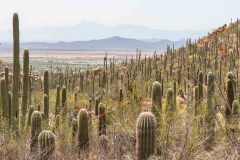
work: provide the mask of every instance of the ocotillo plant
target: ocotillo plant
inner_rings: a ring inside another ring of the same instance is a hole
[[[38,142],[40,155],[40,159],[43,160],[51,159],[54,155],[55,149],[55,136],[52,131],[48,130],[44,130],[39,134],[38,138]]]
[[[37,153],[38,149],[38,136],[42,129],[41,122],[42,116],[41,118],[41,113],[39,111],[35,111],[32,113],[31,120],[31,139],[30,148],[30,152],[34,154]]]
[[[207,113],[205,115],[206,129],[205,136],[208,137],[206,141],[204,146],[206,150],[208,150],[212,148],[212,143],[214,140],[214,134],[215,120],[214,103],[213,105],[214,93],[214,76],[212,72],[209,72],[207,76]]]
[[[2,112],[2,116],[7,119],[9,118],[9,113],[8,109],[9,107],[8,94],[7,92],[5,79],[1,79],[1,85],[0,83],[1,87],[1,93],[0,91],[1,95],[1,100]]]
[[[81,109],[79,113],[78,126],[78,134],[77,132],[78,138],[78,153],[79,153],[84,150],[88,150],[89,146],[89,141],[88,124],[88,114],[86,110],[85,109]]]
[[[44,112],[44,118],[47,122],[49,118],[49,99],[47,94],[44,94],[43,97],[43,106],[44,110],[43,108]]]
[[[66,87],[64,86],[63,85],[61,94],[62,98],[62,113],[64,119],[67,113],[67,102]]]
[[[21,124],[24,128],[25,124],[25,119],[27,111],[28,99],[28,94],[29,88],[28,90],[29,84],[29,80],[28,82],[29,78],[29,52],[26,48],[24,51],[23,60],[23,76],[22,80],[23,84],[22,99],[21,117]]]
[[[99,134],[98,134],[99,136],[104,135],[106,135],[106,115],[105,106],[101,103],[99,104],[98,113],[98,117],[99,125],[98,123],[99,127],[98,125],[99,130]]]
[[[61,87],[57,86],[57,92],[56,97],[55,110],[55,116],[59,115],[60,113],[60,88]]]
[[[137,160],[147,160],[150,155],[154,154],[155,150],[155,132],[156,124],[154,115],[150,112],[144,112],[140,114],[137,120],[136,129],[136,146]]]
[[[156,82],[153,83],[152,88],[152,105],[151,109],[152,113],[156,116],[154,117],[157,117],[157,126],[158,126],[160,122],[159,119],[161,115],[162,111],[162,94],[161,85],[160,83],[156,81]]]
[[[44,92],[43,93],[48,95],[49,98],[49,75],[48,70],[45,70],[44,73],[44,85],[43,90]]]
[[[11,110],[12,114],[12,125],[13,131],[17,133],[19,129],[19,89],[20,71],[19,52],[19,23],[18,14],[16,13],[14,13],[13,18],[13,74],[12,93],[12,105]]]

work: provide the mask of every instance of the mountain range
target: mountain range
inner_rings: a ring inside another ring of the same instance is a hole
[[[82,41],[78,41],[66,42],[62,41],[54,43],[44,42],[22,42],[20,46],[21,46],[21,49],[27,48],[31,51],[37,50],[39,51],[54,50],[52,51],[64,50],[69,51],[80,50],[95,51],[93,50],[112,51],[133,51],[137,48],[146,51],[152,51],[156,50],[161,52],[166,50],[167,45],[172,45],[174,44],[176,48],[183,46],[185,44],[185,40],[174,41],[166,40],[156,40],[158,39],[150,40],[139,40],[131,38],[124,38],[116,36],[108,38],[96,40]],[[12,44],[10,43],[2,43],[0,47],[0,50],[5,51],[11,51],[12,49]]]
[[[193,39],[198,38],[206,34],[208,32],[205,30],[169,30],[155,29],[143,26],[137,25],[119,25],[111,27],[106,26],[93,22],[82,21],[81,23],[72,26],[62,27],[47,27],[24,29],[20,29],[20,42],[56,42],[63,41],[67,42],[76,41],[86,41],[96,39],[105,39],[111,37],[117,36],[121,37],[137,39],[142,40],[167,39],[171,41],[177,41],[182,39],[193,38]],[[0,42],[12,42],[12,30],[0,30]]]

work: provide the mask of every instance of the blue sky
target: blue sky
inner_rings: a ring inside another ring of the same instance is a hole
[[[240,14],[240,0],[0,0],[0,30],[11,28],[12,12],[18,12],[20,17],[20,22],[21,28],[51,27],[62,26],[70,26],[79,23],[84,20],[99,23],[108,26],[115,26],[121,24],[128,24],[141,25],[153,28],[173,30],[190,29],[205,29],[210,30],[225,23],[229,23],[231,19],[235,20]]]

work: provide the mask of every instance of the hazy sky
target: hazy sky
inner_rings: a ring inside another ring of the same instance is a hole
[[[113,26],[121,24],[129,24],[142,25],[154,28],[174,30],[185,29],[212,29],[219,25],[230,22],[231,18],[236,19],[240,14],[240,0],[0,0],[0,30],[9,29],[12,27],[11,21],[13,12],[18,12],[20,19],[20,28],[30,28],[50,26],[50,27],[61,26],[70,26],[79,23],[83,20],[99,23],[108,26]]]

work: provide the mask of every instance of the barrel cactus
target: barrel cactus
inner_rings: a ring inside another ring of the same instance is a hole
[[[55,150],[55,136],[53,132],[49,130],[44,130],[39,134],[38,139],[38,143],[40,155],[40,159],[44,160],[51,159],[53,157]]]
[[[78,150],[79,154],[82,150],[88,150],[89,146],[89,141],[88,124],[88,114],[86,110],[87,109],[81,109],[79,113],[78,126],[78,130],[77,134],[78,138]]]
[[[150,112],[142,112],[139,116],[137,120],[136,129],[136,146],[137,160],[147,160],[149,156],[151,156],[155,151],[155,133],[156,123],[154,115]]]
[[[98,123],[99,127],[98,125],[99,131],[99,136],[104,135],[106,135],[106,115],[105,106],[101,103],[99,105],[98,112],[98,116],[99,124]]]
[[[40,112],[39,111],[35,111],[32,113],[31,120],[31,136],[30,151],[32,153],[36,153],[38,150],[38,136],[42,129],[41,122],[42,117]]]

